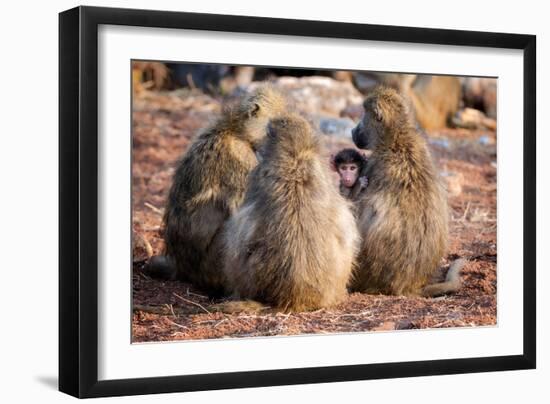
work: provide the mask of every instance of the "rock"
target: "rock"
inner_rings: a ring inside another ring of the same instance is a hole
[[[140,93],[146,90],[160,90],[169,88],[170,84],[170,72],[165,64],[157,62],[150,62],[134,61],[132,64],[132,73],[133,89],[134,93]]]
[[[396,328],[396,323],[393,321],[386,321],[384,322],[383,322],[379,325],[375,327],[372,328],[372,331],[388,331],[395,330]]]
[[[341,117],[347,117],[353,120],[353,121],[357,122],[362,118],[364,111],[363,105],[361,104],[353,104],[355,105],[350,105],[344,109],[341,113]]]
[[[479,110],[471,108],[465,108],[458,111],[452,121],[455,126],[463,128],[471,129],[475,129],[484,128],[492,130],[496,130],[496,119],[488,118],[484,113]]]
[[[416,77],[417,75],[393,73],[369,72],[354,72],[353,79],[354,83],[361,93],[367,94],[373,90],[376,86],[382,85],[390,87],[400,91],[406,86],[410,86]]]
[[[381,78],[376,75],[364,72],[355,72],[353,79],[355,86],[364,94],[366,94],[373,90],[378,85],[382,84]]]
[[[477,109],[485,113],[490,118],[496,119],[497,109],[497,80],[490,78],[484,78],[468,77],[463,79],[462,83],[463,91],[463,97],[465,106]]]
[[[197,64],[175,63],[168,63],[167,66],[171,71],[172,78],[178,86],[194,88],[198,88],[204,91],[211,91],[212,87],[217,87],[220,83],[224,76],[228,75],[231,72],[229,66],[223,65]]]
[[[396,331],[397,330],[416,329],[417,328],[413,321],[407,319],[403,319],[398,321],[395,327]]]
[[[274,87],[284,93],[297,111],[309,115],[319,115],[337,118],[341,116],[342,111],[351,105],[361,104],[363,100],[363,96],[350,82],[344,81],[339,81],[329,77],[314,76],[302,77],[289,77],[285,76],[276,79],[271,83]],[[252,91],[264,82],[254,82],[249,85],[247,90]]]
[[[461,194],[464,182],[464,177],[462,173],[449,172],[443,171],[445,172],[441,172],[441,176],[445,182],[447,191],[449,196],[455,197]]]
[[[135,231],[132,231],[132,244],[133,258],[134,262],[147,259],[153,255],[153,250],[151,245],[145,237],[141,234]]]
[[[483,135],[478,138],[478,143],[485,146],[494,144],[494,143],[493,139],[486,135]]]
[[[449,150],[450,148],[450,143],[448,139],[442,138],[429,138],[428,141],[430,144],[435,146]]]
[[[351,139],[351,132],[356,124],[349,118],[340,118],[320,117],[313,120],[317,125],[320,132],[327,135],[331,135],[343,137]]]

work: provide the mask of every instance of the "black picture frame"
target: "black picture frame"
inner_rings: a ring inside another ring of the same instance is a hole
[[[59,391],[81,398],[284,385],[495,371],[536,368],[536,146],[536,36],[526,35],[313,21],[143,10],[87,7],[78,7],[59,14],[59,346]],[[524,172],[523,209],[523,355],[506,356],[290,369],[98,381],[98,138],[98,28],[100,24],[235,32],[414,43],[518,49],[523,51],[524,70],[523,85],[523,166]]]

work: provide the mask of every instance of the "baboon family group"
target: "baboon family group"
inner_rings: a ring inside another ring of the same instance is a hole
[[[189,282],[213,296],[232,296],[231,310],[245,310],[251,307],[268,307],[284,311],[304,311],[333,306],[343,301],[349,292],[434,296],[455,291],[460,287],[459,272],[465,261],[457,260],[451,266],[444,283],[428,284],[446,251],[448,231],[448,212],[446,194],[424,139],[417,130],[405,99],[395,90],[380,86],[364,100],[364,116],[352,133],[355,146],[373,151],[361,173],[368,179],[368,186],[353,200],[343,197],[333,182],[330,165],[324,157],[322,139],[305,119],[292,111],[283,95],[270,86],[263,86],[234,105],[226,107],[217,121],[198,135],[177,166],[163,217],[164,255],[152,257],[146,270],[152,276]]]

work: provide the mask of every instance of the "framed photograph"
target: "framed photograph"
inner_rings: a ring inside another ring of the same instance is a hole
[[[79,7],[59,14],[60,249],[59,254],[59,390],[80,398],[527,369],[536,367],[535,197],[536,37],[527,35],[143,10]]]

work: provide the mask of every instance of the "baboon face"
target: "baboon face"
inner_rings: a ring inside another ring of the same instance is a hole
[[[379,134],[381,133],[383,128],[382,123],[382,118],[381,114],[376,114],[370,109],[366,109],[362,119],[352,131],[352,137],[353,141],[358,148],[365,149],[373,149],[377,143]]]

